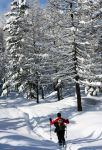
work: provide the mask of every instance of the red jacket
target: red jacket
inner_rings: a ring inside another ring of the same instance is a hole
[[[58,117],[57,119],[50,121],[50,125],[51,125],[58,122],[58,120],[62,119],[64,123],[69,124],[69,120],[67,119],[63,119],[65,118]]]

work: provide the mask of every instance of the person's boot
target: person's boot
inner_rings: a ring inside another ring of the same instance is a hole
[[[63,141],[63,147],[67,144],[65,143],[67,142]]]
[[[62,142],[59,142],[59,146],[62,146]]]

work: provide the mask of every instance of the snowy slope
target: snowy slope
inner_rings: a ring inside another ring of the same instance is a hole
[[[75,97],[71,97],[67,98],[62,101],[57,102],[53,100],[49,100],[50,98],[46,99],[46,103],[45,104],[42,100],[42,103],[37,105],[34,101],[29,101],[21,97],[17,97],[15,93],[13,93],[7,98],[1,97],[0,100],[0,150],[7,150],[5,149],[12,150],[56,150],[60,147],[57,146],[57,141],[56,134],[52,131],[54,131],[54,127],[52,125],[51,130],[51,135],[50,134],[49,117],[55,118],[56,117],[56,113],[60,111],[61,112],[63,117],[68,118],[69,118],[70,122],[70,123],[67,127],[66,137],[67,145],[67,150],[102,150],[102,118],[101,120],[102,112],[102,98],[101,96],[95,97],[83,97],[83,111],[81,112],[77,112],[76,107],[76,99]],[[50,135],[53,138],[51,139],[50,140]]]

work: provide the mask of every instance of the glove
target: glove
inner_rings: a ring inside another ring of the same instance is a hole
[[[52,118],[49,118],[49,121],[52,121]]]
[[[67,118],[66,120],[69,125],[69,120]]]

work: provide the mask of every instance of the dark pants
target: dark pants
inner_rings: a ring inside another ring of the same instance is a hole
[[[57,134],[59,145],[62,145],[63,144],[64,146],[65,142],[65,137],[64,139],[65,130],[61,130],[57,132]]]

